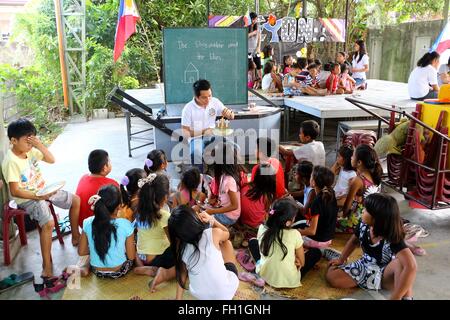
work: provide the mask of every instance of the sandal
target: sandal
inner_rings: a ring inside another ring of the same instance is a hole
[[[238,275],[239,280],[246,282],[248,282],[253,284],[256,286],[260,287],[264,287],[265,285],[265,280],[255,274],[247,272],[240,272]]]
[[[242,267],[248,271],[254,271],[256,267],[251,256],[247,250],[245,249],[243,250],[239,250],[236,256],[237,261],[241,264]]]

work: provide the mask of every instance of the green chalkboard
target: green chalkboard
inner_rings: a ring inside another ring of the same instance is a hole
[[[247,87],[247,71],[248,67],[247,52],[247,30],[243,28],[167,28],[163,29],[164,83],[166,104],[182,104],[192,100],[193,95],[192,84],[199,79],[207,79],[212,85],[213,96],[219,99],[226,105],[235,104],[247,104],[248,100]]]

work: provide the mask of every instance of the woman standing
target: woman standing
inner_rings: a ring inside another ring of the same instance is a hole
[[[437,69],[439,66],[439,61],[440,57],[439,53],[434,51],[426,53],[417,63],[417,66],[411,73],[408,80],[408,89],[411,99],[416,100],[420,100],[437,98],[439,87],[437,77]]]
[[[356,83],[356,89],[366,89],[367,85],[366,84],[366,72],[369,71],[369,57],[367,53],[365,44],[363,40],[357,40],[354,45],[354,51],[352,58],[352,76]]]

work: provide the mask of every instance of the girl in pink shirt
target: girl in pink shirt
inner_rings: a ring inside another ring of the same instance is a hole
[[[237,221],[240,215],[241,211],[240,194],[241,188],[247,181],[245,173],[245,168],[239,163],[236,149],[233,144],[226,142],[217,144],[213,152],[214,161],[212,167],[214,174],[212,185],[213,195],[207,200],[212,206],[205,209],[208,214],[213,215],[216,220],[225,225],[232,225]]]

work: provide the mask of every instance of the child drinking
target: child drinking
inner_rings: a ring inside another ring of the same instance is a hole
[[[351,181],[349,189],[343,208],[343,218],[338,219],[337,229],[340,231],[345,231],[352,232],[353,227],[357,225],[364,209],[363,203],[365,191],[369,188],[377,188],[380,184],[383,171],[377,155],[374,149],[370,145],[360,144],[354,151],[351,162],[352,167],[356,168],[357,175]]]
[[[168,236],[167,225],[170,213],[163,208],[166,204],[169,194],[169,179],[163,174],[158,174],[152,173],[147,177],[139,180],[138,185],[140,189],[138,205],[136,213],[137,241],[137,249],[138,255],[136,259],[136,264],[135,273],[153,276],[155,269],[147,266],[159,268],[157,274],[150,285],[153,292],[156,285],[175,276],[174,261]]]
[[[138,181],[146,177],[147,176],[146,172],[142,169],[138,168],[134,168],[127,171],[125,175],[120,182],[120,187],[122,199],[122,203],[119,209],[118,217],[126,219],[133,223],[135,219],[135,214],[138,203],[138,191],[140,190],[138,186]]]
[[[413,300],[413,287],[417,269],[415,258],[405,243],[403,227],[397,202],[393,197],[383,194],[371,194],[365,200],[362,221],[358,223],[354,233],[347,243],[340,257],[330,262],[326,278],[331,286],[337,288],[350,288],[358,286],[365,289],[373,290],[386,289],[391,291],[391,299]],[[356,261],[347,264],[347,260],[356,247],[361,247],[364,255]]]
[[[314,248],[309,250],[305,255],[303,247],[303,241],[299,232],[295,229],[291,228],[297,214],[298,208],[294,200],[288,198],[284,198],[275,201],[272,208],[269,212],[267,222],[259,227],[257,239],[252,239],[249,244],[250,251],[256,263],[256,272],[270,285],[276,288],[293,288],[301,286],[301,277],[305,275],[321,258],[321,254],[320,250]]]
[[[352,165],[352,161],[353,149],[351,145],[345,145],[341,146],[338,152],[337,160],[331,169],[337,177],[334,189],[337,201],[338,207],[342,207],[344,205],[347,195],[349,191],[350,181],[357,175]]]
[[[214,153],[214,161],[212,168],[214,178],[212,184],[213,193],[209,199],[209,204],[218,205],[221,207],[208,207],[205,211],[209,214],[214,216],[216,220],[225,225],[231,225],[235,223],[239,217],[241,212],[240,195],[240,189],[246,182],[245,169],[239,162],[237,156],[237,151],[231,143],[227,142],[220,142],[215,146]],[[216,204],[217,199],[218,203]]]
[[[165,170],[167,169],[168,164],[166,155],[164,151],[159,149],[155,149],[148,153],[147,158],[145,161],[144,170],[145,170],[147,174],[153,173],[162,174],[160,173],[166,174]]]
[[[172,208],[176,207],[180,205],[187,205],[191,207],[195,205],[200,202],[202,203],[206,199],[206,195],[202,192],[198,191],[198,187],[201,181],[201,176],[200,171],[197,167],[193,167],[183,173],[181,181],[180,190],[173,194],[172,201]]]
[[[90,268],[95,275],[101,278],[118,278],[123,276],[131,270],[135,258],[134,229],[132,225],[128,220],[117,217],[118,210],[121,200],[119,189],[113,185],[107,185],[100,188],[97,195],[92,196],[88,202],[93,208],[94,216],[86,218],[83,223],[83,230],[78,249],[78,253],[81,257],[90,255]],[[85,266],[80,274],[87,275],[89,272],[89,266]]]
[[[172,250],[174,253],[177,284],[176,299],[181,301],[183,292],[186,288],[187,279],[189,279],[189,291],[196,298],[201,300],[208,299],[230,300],[234,297],[239,285],[238,273],[233,248],[229,238],[229,233],[226,227],[219,223],[214,217],[203,212],[197,215],[189,206],[179,206],[173,210],[168,222]]]
[[[336,200],[332,186],[334,182],[334,175],[332,171],[326,167],[320,166],[315,166],[311,178],[311,187],[315,189],[316,196],[312,202],[309,210],[305,215],[309,222],[309,227],[299,230],[303,237],[305,247],[322,248],[330,246],[334,236],[338,210]]]
[[[241,191],[241,211],[240,220],[243,224],[252,228],[258,228],[260,224],[264,222],[269,208],[271,205],[275,197],[276,187],[275,169],[268,163],[261,163],[256,170],[255,175],[251,182],[244,186]],[[268,173],[270,169],[271,174]]]

